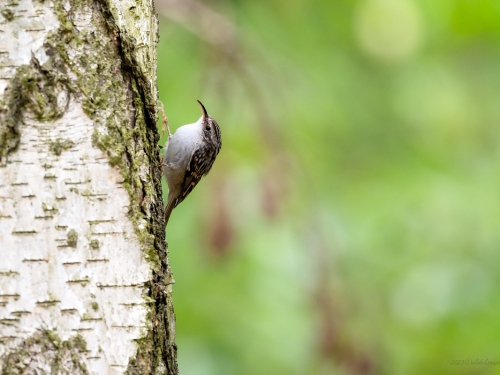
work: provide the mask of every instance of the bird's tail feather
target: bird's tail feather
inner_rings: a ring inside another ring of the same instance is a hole
[[[167,226],[169,219],[173,209],[175,206],[175,200],[169,200],[169,201],[165,207],[165,226]]]

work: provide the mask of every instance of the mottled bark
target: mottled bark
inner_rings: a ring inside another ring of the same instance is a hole
[[[168,265],[164,229],[156,110],[157,106],[156,69],[157,20],[151,0],[8,0],[0,4],[0,374],[176,374],[175,320],[171,297],[172,276]]]

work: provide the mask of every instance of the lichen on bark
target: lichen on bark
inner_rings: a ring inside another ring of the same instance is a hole
[[[78,335],[72,337],[64,342],[54,331],[43,329],[28,338],[14,350],[9,353],[3,360],[3,369],[1,375],[8,375],[48,373],[62,375],[87,375],[88,373],[86,366],[80,359],[81,355],[86,352],[86,344],[82,337]]]

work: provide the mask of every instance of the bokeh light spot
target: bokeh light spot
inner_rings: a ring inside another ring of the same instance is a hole
[[[420,12],[413,2],[409,0],[364,0],[357,9],[354,22],[355,32],[359,46],[366,54],[378,60],[389,62],[399,62],[407,60],[415,55],[422,41],[423,29]]]

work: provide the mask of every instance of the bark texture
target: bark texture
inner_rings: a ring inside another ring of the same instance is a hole
[[[164,227],[156,111],[157,107],[156,68],[157,20],[151,0],[6,0],[0,4],[0,374],[176,374],[175,318],[171,300],[172,275],[168,266]]]

